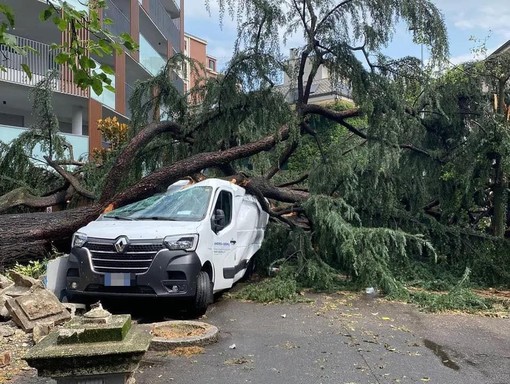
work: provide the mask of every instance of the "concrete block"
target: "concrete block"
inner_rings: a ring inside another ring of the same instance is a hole
[[[43,287],[43,285],[41,281],[14,271],[10,271],[9,275],[10,277],[14,282],[16,286],[23,287],[32,288],[30,287],[36,286]]]
[[[0,274],[0,295],[8,288],[13,285],[14,285],[14,282],[4,275]]]
[[[32,331],[36,323],[47,323],[60,324],[70,319],[71,315],[53,293],[46,289],[34,287],[29,294],[7,300],[6,306],[15,323],[21,327],[26,332]]]
[[[35,344],[36,344],[49,334],[51,330],[54,326],[53,322],[42,322],[34,324],[33,333],[32,337]]]

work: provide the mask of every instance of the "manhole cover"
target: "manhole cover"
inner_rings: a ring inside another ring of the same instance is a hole
[[[153,336],[149,349],[159,351],[170,350],[177,347],[188,346],[203,346],[217,341],[218,335],[218,328],[212,325],[203,322],[191,321],[166,321],[152,324],[151,328],[151,332]]]

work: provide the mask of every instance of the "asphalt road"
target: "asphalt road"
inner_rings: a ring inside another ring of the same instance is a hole
[[[137,384],[226,384],[254,383],[259,384],[363,384],[367,383],[510,384],[510,319],[483,317],[479,315],[453,314],[427,314],[418,311],[414,306],[348,294],[310,295],[311,302],[295,304],[276,304],[266,305],[243,302],[224,297],[211,306],[203,320],[220,328],[219,341],[204,348],[203,353],[189,356],[178,356],[165,352],[147,352],[135,376]],[[29,372],[13,380],[15,384],[55,384],[54,380],[35,377]],[[138,318],[141,322],[154,321],[143,316]]]
[[[398,383],[477,384],[510,384],[510,320],[461,314],[423,314],[413,306],[376,299],[335,294],[311,296],[313,303],[261,305],[224,298],[211,306],[203,320],[219,327],[220,337],[218,343],[205,347],[203,354],[185,357],[159,352],[148,352],[135,376],[137,384],[178,383],[184,384],[265,383],[325,384]]]

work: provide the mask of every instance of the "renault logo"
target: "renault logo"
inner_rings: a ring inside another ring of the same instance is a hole
[[[123,253],[127,246],[128,246],[129,240],[126,236],[122,236],[118,238],[114,244],[115,249],[117,252],[118,253]]]

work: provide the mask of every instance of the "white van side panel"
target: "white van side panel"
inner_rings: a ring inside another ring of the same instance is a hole
[[[268,219],[267,213],[262,210],[256,198],[251,195],[245,195],[242,200],[237,219],[237,244],[236,261],[238,264],[245,260],[249,260],[261,246],[264,236],[264,232]],[[235,281],[238,277],[236,275]]]

